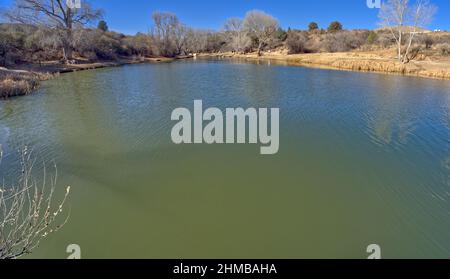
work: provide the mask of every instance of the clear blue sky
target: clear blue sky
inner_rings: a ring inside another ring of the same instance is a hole
[[[345,28],[351,29],[356,28],[366,28],[371,29],[377,27],[377,9],[369,9],[366,4],[366,0],[207,0],[89,0],[93,5],[104,10],[105,14],[105,19],[112,30],[129,34],[148,31],[151,26],[151,14],[154,10],[175,12],[181,21],[192,27],[210,29],[220,29],[227,18],[235,16],[243,17],[248,10],[255,9],[262,10],[278,18],[282,27],[305,29],[309,22],[314,21],[318,22],[321,27],[325,27],[332,21],[337,20],[343,23]],[[450,0],[431,0],[439,9],[430,28],[435,29],[450,30]],[[0,0],[0,6],[8,6],[13,0]]]

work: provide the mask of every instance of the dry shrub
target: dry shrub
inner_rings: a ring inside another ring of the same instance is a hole
[[[5,98],[16,96],[25,95],[29,94],[36,90],[39,85],[40,81],[48,80],[54,77],[56,75],[49,73],[36,73],[21,71],[14,71],[4,70],[0,69],[0,98],[4,99]]]
[[[341,31],[339,32],[326,34],[324,38],[323,43],[325,51],[332,52],[344,52],[352,50],[359,48],[367,42],[368,32],[350,31]]]
[[[10,74],[2,78],[0,77],[0,98],[6,98],[14,96],[26,95],[31,93],[37,88],[39,84],[39,78],[35,75],[14,75]]]
[[[445,56],[449,56],[450,54],[450,46],[447,44],[439,44],[438,46],[437,44],[437,49],[440,55]]]
[[[289,54],[304,53],[306,52],[306,44],[308,41],[308,37],[304,32],[294,31],[289,31],[288,34],[286,41],[286,46],[289,50]]]
[[[41,240],[50,234],[58,231],[67,220],[67,218],[57,225],[59,214],[60,216],[71,187],[67,187],[64,196],[60,202],[54,206],[54,193],[56,185],[56,173],[47,180],[44,166],[43,182],[39,184],[36,182],[35,171],[33,170],[35,162],[31,152],[25,147],[20,152],[20,168],[17,172],[17,181],[12,185],[0,185],[0,259],[15,259],[31,253],[39,244]],[[0,163],[2,152],[0,148]]]

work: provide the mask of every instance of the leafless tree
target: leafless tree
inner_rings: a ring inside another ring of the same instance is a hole
[[[32,157],[32,153],[26,148],[20,151],[21,159],[21,168],[17,185],[12,185],[8,186],[4,185],[0,186],[0,259],[15,259],[31,253],[39,244],[42,239],[59,230],[66,222],[67,218],[59,225],[56,225],[57,219],[62,212],[67,198],[71,187],[67,187],[65,194],[61,202],[55,206],[53,206],[54,193],[57,175],[50,176],[50,181],[46,181],[45,170],[42,184],[38,184],[33,176],[33,168],[35,161]],[[3,154],[0,149],[0,156]]]
[[[247,33],[247,31],[244,27],[244,23],[242,19],[238,18],[229,18],[226,22],[224,26],[225,33],[227,31],[229,44],[234,51],[241,53],[246,51],[251,45],[251,40]]]
[[[72,60],[72,30],[78,26],[84,26],[100,18],[102,14],[101,10],[93,9],[89,3],[85,0],[81,1],[80,6],[67,5],[70,3],[76,3],[72,1],[60,0],[15,0],[15,1],[11,9],[6,14],[7,18],[13,22],[17,22],[38,25],[44,25],[48,27],[57,29],[59,32],[63,50],[63,57],[65,62]]]
[[[409,35],[408,43],[405,54],[405,59],[409,59],[408,56],[411,49],[411,46],[414,38],[417,33],[417,27],[425,27],[432,21],[433,17],[437,10],[437,7],[432,4],[427,0],[418,0],[412,8],[411,13],[412,30]]]
[[[190,28],[187,30],[186,41],[186,51],[189,53],[199,53],[205,50],[207,46],[208,42],[208,31]]]
[[[152,15],[154,26],[152,30],[152,35],[159,55],[166,56],[171,56],[175,55],[177,51],[177,47],[174,40],[176,32],[179,27],[180,23],[176,15],[172,13],[164,12],[154,12]]]
[[[269,15],[264,12],[256,10],[248,12],[245,17],[244,21],[244,25],[250,36],[253,36],[256,40],[258,45],[257,50],[259,55],[261,55],[261,51],[264,46],[270,43],[273,39],[279,26],[278,22],[273,16]]]
[[[408,54],[409,54],[414,37],[418,34],[418,29],[426,27],[431,21],[437,9],[436,7],[427,0],[417,0],[413,6],[409,0],[387,0],[387,2],[383,3],[379,13],[380,23],[383,27],[387,27],[389,29],[397,44],[398,60],[404,63],[409,62]],[[407,41],[407,46],[404,52],[402,51],[403,47]]]
[[[178,23],[175,27],[173,31],[172,38],[173,41],[175,46],[176,52],[178,54],[182,54],[185,50],[187,38],[188,29],[184,24]]]

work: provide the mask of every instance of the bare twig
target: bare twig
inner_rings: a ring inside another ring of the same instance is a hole
[[[17,185],[5,186],[4,183],[0,187],[0,259],[14,259],[31,253],[39,244],[41,239],[58,230],[67,222],[69,214],[60,225],[55,225],[58,217],[63,211],[64,206],[70,191],[70,187],[66,188],[65,195],[61,202],[55,207],[52,206],[53,196],[56,187],[57,171],[55,166],[55,174],[50,176],[50,181],[47,181],[47,175],[44,165],[43,177],[43,181],[40,186],[33,177],[33,169],[35,162],[31,152],[25,147],[20,151],[21,163],[21,168]]]

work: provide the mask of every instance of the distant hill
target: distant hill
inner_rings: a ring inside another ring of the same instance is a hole
[[[401,28],[403,32],[412,32],[414,29],[414,27],[412,26],[402,26]],[[415,28],[416,32],[421,33],[429,33],[433,31],[426,29],[417,27]],[[384,27],[376,29],[376,31],[389,31],[390,29],[390,27]],[[398,29],[397,27],[393,27],[393,29],[397,31]]]

